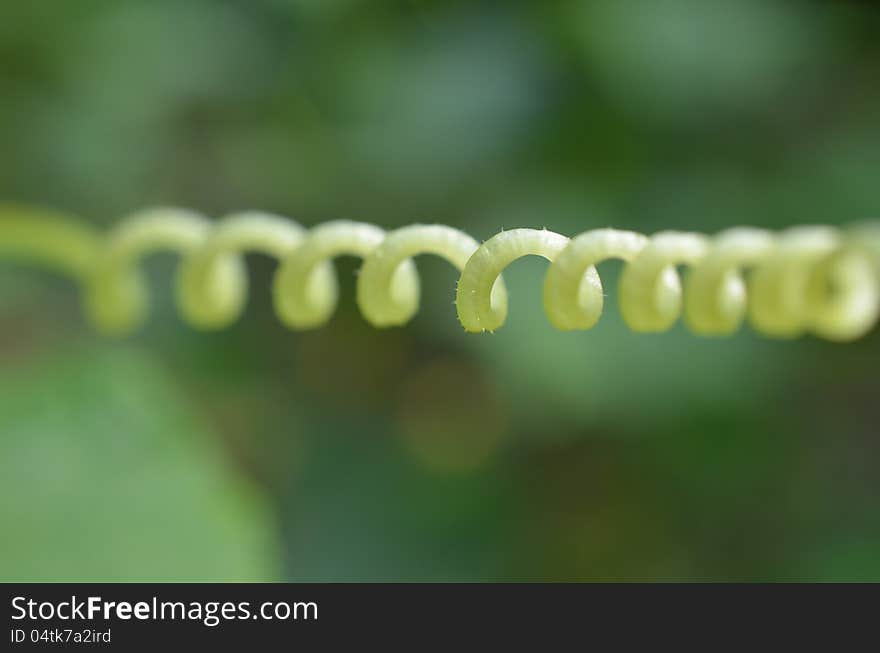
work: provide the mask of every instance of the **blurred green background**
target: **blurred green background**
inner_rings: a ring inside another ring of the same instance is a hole
[[[575,334],[553,331],[540,308],[544,260],[522,260],[505,273],[513,299],[508,325],[490,337],[463,334],[452,306],[456,272],[438,259],[420,259],[424,306],[410,327],[383,331],[367,326],[353,304],[357,260],[338,260],[343,300],[331,324],[313,333],[292,333],[278,324],[270,305],[271,260],[249,257],[253,289],[247,314],[232,330],[198,334],[181,323],[172,304],[174,257],[159,255],[148,262],[156,307],[147,328],[124,342],[101,339],[83,322],[74,285],[45,273],[0,261],[0,577],[4,580],[880,580],[880,451],[876,333],[852,345],[768,340],[745,331],[727,340],[700,339],[681,328],[651,337],[629,333],[617,315],[614,263],[601,269],[609,291],[606,313],[595,330]],[[245,207],[279,212],[307,225],[342,217],[393,227],[416,221],[446,222],[484,240],[503,227],[544,226],[570,235],[598,226],[713,231],[740,223],[776,229],[794,223],[844,223],[875,216],[880,202],[880,12],[873,3],[686,0],[583,2],[501,2],[321,0],[31,2],[0,5],[0,200],[62,208],[108,227],[129,211],[157,204],[184,205],[216,216]]]

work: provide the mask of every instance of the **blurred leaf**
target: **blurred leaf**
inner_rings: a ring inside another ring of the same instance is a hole
[[[5,499],[0,505],[0,523],[4,524],[0,558],[0,577],[4,580],[51,581],[270,580],[277,574],[274,525],[267,499],[237,474],[216,440],[182,402],[176,388],[167,376],[138,351],[114,346],[112,354],[100,348],[52,352],[49,359],[3,370],[0,379],[0,490]]]

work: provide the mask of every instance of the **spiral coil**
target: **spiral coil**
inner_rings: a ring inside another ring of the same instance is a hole
[[[700,335],[732,334],[746,318],[757,332],[776,337],[794,337],[807,332],[832,340],[852,340],[871,330],[880,313],[880,223],[870,223],[847,229],[820,226],[796,227],[777,233],[741,226],[711,237],[696,233],[662,232],[651,236],[613,229],[595,229],[570,238],[548,230],[516,229],[501,232],[481,244],[461,231],[442,225],[413,225],[387,232],[371,224],[337,220],[306,229],[288,218],[257,212],[239,213],[214,222],[188,209],[155,208],[126,217],[107,234],[97,233],[76,219],[17,207],[0,207],[0,255],[37,262],[76,278],[84,290],[86,312],[94,324],[105,333],[122,334],[137,328],[148,315],[149,297],[141,269],[142,259],[155,251],[172,250],[183,256],[176,279],[176,302],[185,320],[200,329],[218,329],[232,324],[244,310],[249,288],[243,254],[256,252],[279,260],[272,288],[275,311],[282,322],[293,329],[316,328],[330,319],[338,302],[338,287],[331,259],[349,254],[364,259],[357,283],[357,303],[366,320],[378,328],[406,324],[418,310],[420,290],[414,257],[428,253],[444,258],[462,272],[456,290],[457,318],[468,332],[494,331],[506,322],[508,295],[500,274],[514,260],[534,254],[550,261],[543,287],[544,309],[552,325],[562,330],[587,330],[596,324],[603,310],[604,291],[596,266],[611,258],[626,262],[619,284],[619,305],[626,324],[637,332],[657,332],[669,329],[682,315],[689,328]],[[682,265],[690,268],[683,285],[677,268]]]

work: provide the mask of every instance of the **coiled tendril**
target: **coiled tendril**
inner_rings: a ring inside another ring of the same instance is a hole
[[[244,310],[249,288],[243,254],[257,252],[279,260],[272,288],[275,311],[283,323],[294,329],[316,328],[330,319],[338,302],[338,287],[331,260],[345,254],[364,259],[357,285],[357,303],[364,317],[377,328],[406,324],[418,310],[420,286],[413,258],[424,253],[441,256],[462,272],[456,290],[457,316],[467,332],[493,331],[506,320],[508,296],[500,273],[513,261],[531,254],[550,260],[543,288],[544,309],[552,325],[563,330],[581,330],[593,327],[603,311],[604,289],[596,267],[607,259],[624,260],[618,298],[624,321],[636,332],[659,332],[670,328],[682,314],[692,332],[725,336],[736,330],[746,318],[757,331],[775,337],[794,337],[807,332],[832,340],[851,340],[872,329],[880,312],[880,223],[846,229],[819,226],[797,227],[777,233],[751,228],[734,228],[712,237],[696,233],[662,232],[649,237],[629,230],[595,229],[570,238],[551,231],[530,229],[505,230],[481,244],[459,230],[439,225],[414,225],[387,232],[373,225],[347,221],[327,222],[309,230],[286,218],[257,212],[239,213],[214,222],[184,209],[160,208],[133,214],[103,236],[73,218],[15,207],[0,207],[0,255],[38,262],[75,278],[83,288],[88,317],[104,333],[128,333],[147,319],[149,296],[141,268],[142,259],[154,252],[168,249],[182,255],[176,282],[176,301],[183,318],[198,329],[218,329],[233,323]],[[683,284],[677,268],[689,267]]]

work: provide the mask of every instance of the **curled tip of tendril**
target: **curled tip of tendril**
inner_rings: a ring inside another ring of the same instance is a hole
[[[173,250],[185,256],[192,253],[211,233],[211,222],[196,212],[174,208],[156,208],[133,214],[111,231],[96,252],[94,261],[84,280],[85,305],[87,314],[99,330],[114,335],[127,333],[139,327],[145,320],[150,308],[149,292],[140,264],[143,258],[156,251]]]
[[[508,297],[501,273],[520,257],[535,255],[550,261],[543,284],[543,306],[552,325],[565,331],[593,328],[603,312],[605,293],[597,267],[609,258],[625,261],[617,299],[626,325],[638,332],[666,331],[682,316],[692,332],[722,336],[736,331],[746,318],[758,332],[777,337],[794,337],[807,332],[832,340],[852,340],[872,329],[880,313],[880,223],[870,222],[844,230],[828,227],[797,227],[778,233],[740,226],[711,237],[696,233],[662,232],[649,237],[629,230],[595,229],[571,238],[548,230],[518,229],[501,232],[481,244],[459,230],[440,225],[412,225],[388,232],[369,224],[347,221],[327,222],[308,230],[287,218],[259,212],[238,213],[214,222],[186,209],[158,208],[131,215],[103,236],[71,217],[18,207],[0,205],[0,256],[32,261],[71,276],[82,285],[87,316],[102,331],[119,335],[137,328],[148,316],[150,301],[142,263],[152,253],[170,250],[180,255],[175,292],[177,307],[186,321],[200,329],[220,329],[238,320],[245,307],[249,290],[244,254],[261,253],[279,261],[271,288],[275,310],[283,324],[295,329],[317,328],[331,318],[338,302],[338,284],[331,260],[339,256],[355,256],[364,260],[357,281],[357,303],[366,320],[378,328],[407,324],[419,310],[420,288],[414,258],[425,253],[439,256],[461,271],[454,298],[460,323],[469,332],[495,331],[506,322]],[[683,281],[678,268],[688,267]]]

